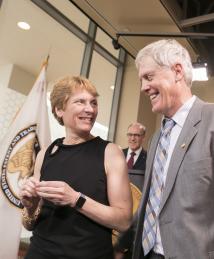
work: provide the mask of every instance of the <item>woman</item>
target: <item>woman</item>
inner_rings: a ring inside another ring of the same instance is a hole
[[[130,223],[132,215],[132,201],[125,159],[120,149],[114,144],[103,140],[99,137],[95,137],[90,134],[98,113],[97,100],[98,93],[94,87],[87,79],[80,77],[66,77],[55,84],[51,96],[52,112],[60,124],[65,126],[66,132],[65,138],[57,139],[45,150],[41,150],[37,157],[33,177],[29,178],[23,186],[21,192],[21,201],[24,206],[23,215],[23,223],[26,228],[34,231],[26,258],[33,259],[61,258],[84,259],[108,259],[113,258],[113,252],[111,238],[112,228],[122,232],[127,229]]]

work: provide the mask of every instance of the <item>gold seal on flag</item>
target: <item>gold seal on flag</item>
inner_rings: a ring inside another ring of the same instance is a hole
[[[23,208],[21,202],[19,198],[19,184],[24,180],[33,174],[33,170],[36,154],[36,150],[39,151],[39,145],[38,140],[36,134],[36,125],[32,125],[22,130],[14,137],[9,146],[5,155],[2,166],[1,185],[3,192],[8,200],[14,205],[19,208]]]

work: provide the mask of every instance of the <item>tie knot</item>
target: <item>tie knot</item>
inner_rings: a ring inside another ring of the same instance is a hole
[[[162,133],[166,135],[166,134],[170,133],[175,124],[175,121],[172,119],[167,119],[166,117],[163,121]]]
[[[131,152],[131,156],[133,157],[137,154],[135,152]]]

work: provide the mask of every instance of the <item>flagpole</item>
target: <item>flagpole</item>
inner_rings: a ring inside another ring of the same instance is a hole
[[[46,70],[49,63],[49,61],[50,55],[48,54],[45,60],[42,65],[42,69],[45,65],[46,68]]]

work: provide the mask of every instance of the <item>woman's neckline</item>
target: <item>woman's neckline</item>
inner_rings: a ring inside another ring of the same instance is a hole
[[[90,138],[83,140],[85,139],[82,139],[77,141],[71,140],[73,141],[65,141],[65,137],[61,138],[60,141],[60,145],[62,146],[66,146],[64,147],[69,146],[74,146],[83,144],[93,140],[97,138],[99,137],[97,137],[91,136]]]

